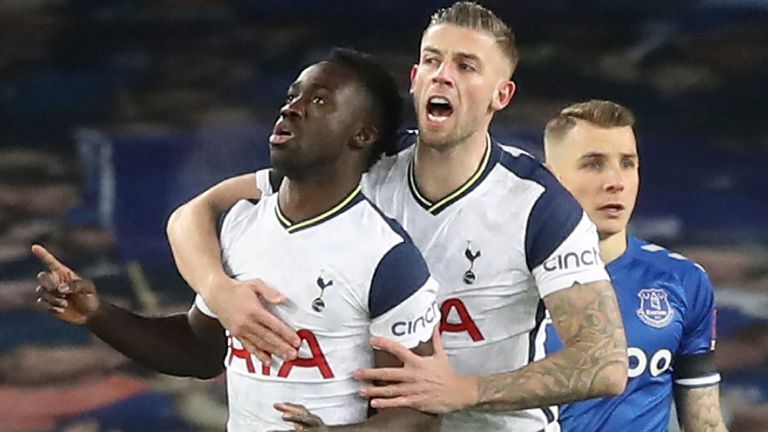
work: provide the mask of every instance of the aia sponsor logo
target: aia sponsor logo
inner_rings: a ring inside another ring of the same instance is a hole
[[[301,353],[296,359],[283,362],[274,375],[272,367],[262,364],[258,372],[254,364],[254,358],[248,351],[244,349],[241,343],[227,332],[228,346],[228,352],[226,362],[227,368],[232,367],[234,362],[243,362],[245,368],[249,374],[259,374],[263,376],[275,376],[281,378],[288,378],[291,372],[294,367],[307,368],[315,368],[323,379],[330,379],[334,378],[334,374],[320,345],[316,336],[312,331],[305,329],[301,329],[296,332],[301,340],[302,346],[306,345],[309,349],[311,356],[301,356]]]

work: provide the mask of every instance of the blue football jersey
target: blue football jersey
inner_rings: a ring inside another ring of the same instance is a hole
[[[607,266],[620,306],[626,332],[629,362],[629,378],[625,392],[621,396],[594,399],[561,406],[559,416],[563,432],[580,431],[667,431],[673,394],[673,385],[696,387],[718,384],[720,378],[714,368],[713,353],[715,345],[715,319],[713,289],[705,271],[697,264],[676,253],[630,236],[626,252]],[[546,353],[556,352],[563,348],[554,327],[549,320],[547,331]]]

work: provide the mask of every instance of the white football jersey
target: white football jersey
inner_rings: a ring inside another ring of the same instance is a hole
[[[373,367],[373,352],[369,342],[371,334],[396,340],[410,348],[428,340],[441,317],[436,303],[437,283],[430,276],[422,256],[399,225],[386,217],[364,197],[359,188],[324,215],[294,224],[280,212],[276,194],[264,197],[259,201],[242,201],[235,205],[225,217],[221,231],[222,258],[226,269],[235,278],[245,280],[258,277],[288,297],[288,303],[272,307],[272,312],[297,331],[302,340],[298,359],[286,362],[274,355],[270,368],[245,351],[237,339],[229,337],[226,365],[230,416],[227,427],[230,432],[286,429],[291,426],[281,420],[281,413],[273,408],[275,402],[290,402],[302,404],[330,425],[356,423],[366,419],[368,400],[357,396],[362,384],[351,377],[355,369]],[[199,295],[195,305],[204,313],[215,317]]]
[[[398,221],[409,233],[426,260],[432,275],[440,285],[438,296],[442,317],[440,326],[443,344],[456,370],[462,374],[483,375],[515,370],[544,357],[545,328],[542,324],[545,313],[542,297],[574,285],[609,279],[600,258],[596,228],[576,201],[543,165],[526,152],[494,142],[489,137],[486,153],[476,172],[464,185],[438,202],[432,202],[421,195],[413,173],[415,145],[410,145],[396,155],[385,157],[365,175],[362,183],[364,192],[384,212]],[[505,413],[483,413],[469,410],[444,416],[442,431],[557,431],[554,410],[543,408]],[[266,170],[257,173],[257,186],[266,194],[271,191]],[[411,133],[404,138],[414,144],[417,134]]]

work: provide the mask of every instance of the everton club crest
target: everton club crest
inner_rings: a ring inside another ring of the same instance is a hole
[[[638,296],[640,299],[640,306],[636,312],[641,321],[647,325],[656,328],[663,328],[670,324],[675,315],[675,311],[671,306],[668,299],[668,293],[662,289],[647,288],[639,291]]]

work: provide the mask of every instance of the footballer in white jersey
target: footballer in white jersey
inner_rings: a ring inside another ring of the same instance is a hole
[[[425,262],[414,245],[397,223],[387,218],[366,199],[358,188],[336,207],[316,218],[293,225],[280,211],[275,194],[258,201],[241,201],[232,208],[223,221],[220,238],[225,268],[237,279],[250,279],[257,275],[267,283],[279,287],[288,300],[284,304],[273,306],[272,312],[297,330],[302,342],[297,360],[283,361],[275,356],[268,367],[245,350],[237,339],[229,337],[227,354],[224,361],[227,375],[229,412],[228,430],[232,432],[283,429],[288,426],[273,405],[285,401],[301,404],[330,426],[362,422],[367,416],[368,401],[357,393],[362,384],[351,377],[355,369],[373,366],[373,352],[368,340],[372,334],[391,338],[411,348],[429,340],[440,316],[436,301],[437,283],[430,277]],[[198,309],[215,318],[199,295],[195,300]]]
[[[597,229],[579,205],[542,164],[522,150],[501,145],[488,137],[486,153],[476,172],[464,185],[439,202],[431,203],[419,193],[412,171],[417,132],[409,132],[404,137],[404,149],[397,154],[383,158],[363,178],[363,191],[384,212],[398,221],[409,233],[426,260],[432,275],[440,286],[438,296],[442,317],[440,328],[444,347],[456,372],[469,375],[484,375],[514,370],[544,357],[545,328],[542,324],[545,314],[543,297],[577,283],[584,284],[609,279],[599,255]],[[549,407],[506,413],[464,411],[444,415],[442,423],[442,431],[523,431],[556,430],[555,414]],[[257,187],[265,194],[272,193],[268,169],[256,174]]]

